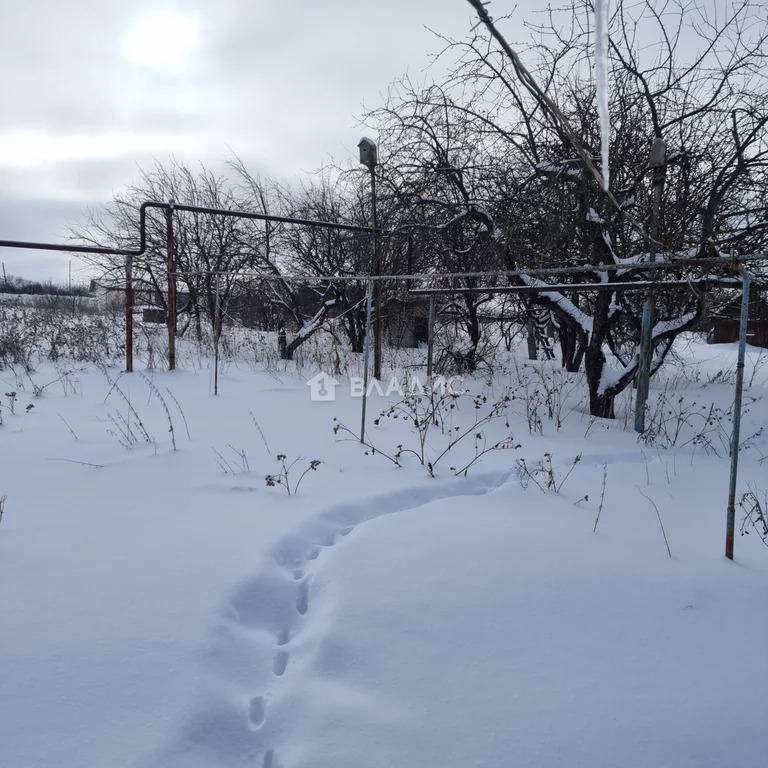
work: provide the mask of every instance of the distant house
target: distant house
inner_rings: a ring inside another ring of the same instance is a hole
[[[709,336],[710,343],[733,343],[739,340],[741,309],[741,296],[734,298],[712,315]],[[753,285],[750,294],[747,333],[747,342],[753,346],[768,347],[768,301],[763,294],[764,287]]]
[[[91,280],[89,291],[95,298],[100,309],[115,309],[125,306],[125,282],[107,277]],[[133,282],[134,299],[134,305],[139,306],[145,305],[152,306],[160,306],[164,303],[161,294],[148,281],[138,279]]]
[[[125,306],[125,281],[107,277],[91,280],[89,292],[95,297],[98,309],[118,309]],[[133,302],[135,307],[145,307],[163,312],[165,307],[165,294],[148,281],[136,278],[133,282]],[[176,292],[177,308],[182,312],[189,300],[188,292]],[[155,322],[162,322],[156,312],[150,319]]]

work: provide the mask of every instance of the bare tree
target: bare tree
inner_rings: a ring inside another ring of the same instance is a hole
[[[218,286],[220,306],[225,312],[235,289],[234,274],[250,267],[261,248],[261,234],[252,222],[229,217],[178,211],[174,213],[174,246],[176,281],[187,298],[177,306],[177,314],[187,313],[195,318],[198,335],[201,331],[201,318],[206,317],[211,323],[215,322],[217,272],[222,273]],[[241,209],[241,201],[236,188],[230,181],[200,164],[196,169],[172,158],[166,164],[156,161],[152,168],[139,171],[139,180],[125,189],[101,209],[90,211],[84,223],[71,226],[72,237],[85,243],[135,249],[139,246],[139,206],[146,200],[165,202],[172,200],[193,206],[221,209]],[[155,301],[167,311],[167,227],[165,215],[149,210],[147,225],[147,247],[144,255],[134,259],[134,276],[151,287]],[[122,286],[124,270],[124,257],[92,256],[92,263],[101,270],[103,278]]]
[[[753,253],[765,247],[764,171],[766,162],[766,77],[763,71],[766,21],[750,1],[730,2],[725,16],[708,16],[705,6],[681,0],[660,6],[648,0],[635,4],[618,1],[610,24],[611,117],[614,136],[609,157],[612,189],[606,190],[599,165],[600,143],[591,70],[591,4],[580,0],[545,17],[545,23],[528,27],[531,39],[519,55],[511,48],[482,3],[470,0],[482,22],[466,40],[443,39],[443,57],[454,61],[452,71],[441,84],[416,89],[407,80],[393,88],[387,107],[368,116],[400,145],[401,168],[390,171],[391,185],[430,211],[421,217],[434,233],[449,237],[459,222],[477,222],[472,245],[457,242],[453,252],[469,267],[481,253],[485,264],[503,264],[508,270],[562,265],[577,268],[564,282],[608,284],[646,279],[652,245],[658,262]],[[562,290],[541,292],[535,302],[551,309],[558,317],[564,363],[573,370],[584,363],[593,415],[612,417],[614,399],[637,375],[640,307],[636,294],[609,289],[585,295]],[[694,326],[704,312],[710,279],[691,269],[691,289],[657,291],[652,370],[659,368],[678,334]],[[651,230],[653,205],[648,153],[653,138],[664,138],[668,151],[663,168],[665,180],[657,232]],[[525,274],[512,281],[521,285],[547,287]],[[600,273],[589,268],[598,263],[616,267]]]

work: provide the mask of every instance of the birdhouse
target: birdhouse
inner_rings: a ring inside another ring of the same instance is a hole
[[[377,151],[377,146],[375,142],[369,138],[363,137],[358,144],[359,152],[359,159],[361,164],[373,168],[378,164]]]

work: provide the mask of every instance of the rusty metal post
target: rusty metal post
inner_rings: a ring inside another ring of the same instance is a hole
[[[126,365],[126,372],[133,372],[133,324],[134,296],[132,276],[133,266],[132,258],[130,255],[125,258],[125,276],[126,280],[125,295],[125,315],[126,331],[125,343]]]
[[[220,297],[220,273],[217,272],[215,279],[215,294],[214,325],[215,362],[214,385],[214,395],[218,395],[219,352],[219,342],[221,330]]]
[[[735,504],[737,484],[741,417],[742,413],[742,403],[745,351],[748,325],[748,314],[751,282],[749,274],[745,268],[742,272],[743,278],[743,290],[740,321],[740,328],[734,400],[732,436],[730,450],[731,455],[727,517],[725,554],[726,558],[733,560],[735,524]]]
[[[176,298],[174,241],[173,220],[174,202],[172,198],[166,211],[167,237],[167,322],[169,347],[168,352],[168,363],[170,372],[176,369]]]

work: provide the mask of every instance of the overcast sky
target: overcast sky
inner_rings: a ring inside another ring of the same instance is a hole
[[[355,153],[360,131],[356,121],[363,102],[374,107],[389,83],[407,69],[415,75],[424,69],[439,46],[425,25],[459,37],[469,29],[471,8],[465,0],[193,0],[184,2],[129,0],[27,0],[19,3],[4,2],[0,36],[0,238],[60,242],[67,236],[67,223],[80,219],[87,207],[104,201],[134,177],[137,165],[147,165],[152,155],[220,163],[231,147],[255,169],[289,178],[318,167],[323,160]],[[8,272],[30,278],[65,279],[68,265],[67,255],[0,249]],[[496,0],[496,12],[512,10],[512,2]]]

